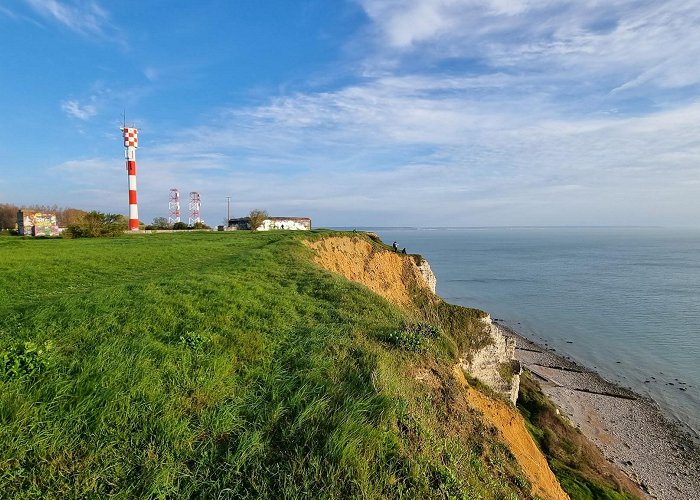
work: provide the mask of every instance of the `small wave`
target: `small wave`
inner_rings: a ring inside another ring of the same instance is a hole
[[[469,279],[450,279],[445,281],[450,282],[462,282],[467,283],[471,282],[476,283],[482,283],[497,282],[499,283],[532,282],[534,281],[529,279],[511,278],[471,278]]]

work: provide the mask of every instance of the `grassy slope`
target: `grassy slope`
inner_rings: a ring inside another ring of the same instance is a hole
[[[424,355],[398,351],[378,340],[410,318],[402,311],[362,287],[314,267],[298,238],[315,235],[227,233],[199,233],[137,236],[97,240],[0,240],[0,352],[30,339],[39,344],[51,339],[50,368],[41,374],[23,378],[0,376],[0,489],[4,496],[44,497],[124,495],[224,497],[378,496],[525,498],[529,489],[510,453],[460,400],[449,374],[454,339],[442,338]],[[418,366],[443,379],[438,391],[413,380]]]

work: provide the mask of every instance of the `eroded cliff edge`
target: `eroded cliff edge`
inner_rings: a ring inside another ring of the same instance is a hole
[[[320,240],[306,242],[315,252],[315,261],[324,268],[364,285],[390,301],[405,307],[420,307],[421,304],[415,304],[416,298],[423,294],[423,301],[437,302],[442,300],[435,294],[437,280],[427,260],[419,255],[404,255],[389,251],[363,237],[327,237]],[[514,405],[517,400],[521,369],[520,364],[515,358],[515,341],[513,337],[504,335],[502,328],[495,324],[487,313],[481,313],[480,326],[486,340],[485,345],[459,353],[459,365],[470,375],[476,377],[496,392],[505,395]]]
[[[502,332],[486,313],[478,312],[472,330],[476,331],[478,340],[459,344],[458,359],[453,375],[465,392],[469,405],[481,413],[485,421],[496,429],[532,484],[533,493],[544,498],[569,498],[550,469],[545,458],[526,429],[524,421],[515,407],[472,387],[464,376],[464,372],[480,380],[495,392],[503,394],[512,404],[517,400],[520,366],[514,359],[515,343]],[[445,324],[453,322],[454,309],[440,308],[444,304],[435,293],[436,279],[427,261],[420,256],[399,254],[389,250],[380,242],[364,235],[350,236],[330,236],[304,242],[314,251],[314,261],[324,268],[365,286],[390,301],[417,314],[439,315],[445,310]],[[431,377],[421,372],[415,378],[430,384]]]

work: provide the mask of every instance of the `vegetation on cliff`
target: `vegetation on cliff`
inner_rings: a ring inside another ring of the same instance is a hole
[[[41,368],[14,372],[4,364],[0,385],[0,488],[7,497],[109,496],[294,497],[440,497],[525,498],[532,495],[531,484],[497,432],[470,405],[451,371],[455,353],[477,325],[481,312],[466,309],[446,315],[419,354],[387,342],[390,334],[421,319],[408,309],[396,306],[360,285],[316,267],[301,240],[326,235],[252,232],[133,235],[115,239],[50,240],[3,239],[0,243],[0,352],[8,358],[26,355]],[[459,334],[450,327],[462,321]]]
[[[627,476],[613,465],[607,462],[599,450],[579,432],[560,416],[555,407],[542,392],[537,383],[527,371],[521,378],[520,393],[517,406],[526,419],[529,430],[547,457],[550,466],[571,498],[583,500],[593,499],[617,500],[641,498],[643,494]]]

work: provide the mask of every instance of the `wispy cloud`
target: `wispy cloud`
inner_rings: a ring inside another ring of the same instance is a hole
[[[10,8],[0,5],[0,16],[4,16],[16,22],[20,22],[32,24],[38,27],[42,27],[40,23],[28,16],[24,14],[17,9],[16,8],[12,10]]]
[[[17,15],[12,11],[6,7],[2,6],[0,6],[0,15],[3,15],[12,19],[17,19]]]
[[[85,91],[78,93],[81,97],[75,97],[75,93],[63,100],[60,104],[61,109],[70,117],[85,121],[89,120],[101,113],[110,113],[113,120],[120,117],[126,102],[136,108],[140,100],[153,90],[147,86],[130,86],[112,87],[109,82],[102,80],[96,80],[86,86]],[[138,123],[144,124],[143,120]],[[126,117],[130,119],[134,117]]]
[[[164,214],[169,186],[202,193],[205,213],[232,194],[238,214],[256,207],[293,215],[310,215],[323,224],[376,223],[430,225],[535,224],[695,224],[700,210],[695,192],[700,178],[700,106],[695,91],[700,82],[696,61],[700,55],[700,9],[691,1],[644,2],[625,0],[603,4],[596,0],[567,1],[359,0],[372,24],[359,35],[370,47],[356,62],[355,81],[334,86],[325,81],[323,89],[283,92],[255,105],[219,109],[199,125],[179,130],[150,130],[153,143],[143,142],[139,187],[146,219]],[[95,104],[68,100],[63,110],[80,119],[89,119]],[[158,79],[161,70],[146,69],[149,79]]]
[[[88,120],[97,113],[97,107],[93,104],[81,104],[75,100],[69,100],[61,102],[61,109],[70,116],[82,120]]]
[[[104,35],[106,27],[109,21],[109,13],[96,2],[87,0],[87,1],[74,2],[54,0],[25,0],[28,5],[36,12],[43,17],[57,22],[76,32],[83,34],[98,35]]]
[[[632,0],[622,0],[606,4],[593,0],[573,2],[567,0],[535,1],[500,0],[480,1],[458,0],[414,0],[410,2],[391,0],[358,0],[372,21],[377,38],[378,53],[372,60],[380,67],[388,62],[395,67],[397,58],[403,60],[421,54],[421,61],[460,58],[472,59],[482,67],[513,72],[536,72],[558,77],[568,76],[567,81],[586,83],[603,78],[602,84],[622,90],[641,85],[648,85],[664,88],[677,88],[700,83],[700,71],[694,63],[700,56],[700,10],[694,0],[671,0],[664,2],[640,2]]]
[[[150,81],[153,82],[157,81],[160,76],[161,76],[161,72],[156,68],[152,66],[151,66],[144,68],[143,72],[145,77]]]
[[[650,223],[646,208],[650,202],[660,206],[652,221],[656,224],[669,217],[674,197],[694,204],[689,182],[700,177],[700,103],[638,116],[569,116],[565,106],[549,102],[540,95],[505,94],[502,90],[509,77],[403,77],[391,76],[329,92],[299,94],[274,99],[266,105],[223,112],[212,124],[186,130],[148,151],[153,159],[181,156],[182,168],[168,167],[178,179],[199,179],[196,169],[186,169],[187,162],[212,152],[225,153],[217,158],[218,172],[206,189],[222,198],[234,186],[244,197],[281,210],[303,209],[351,224],[366,214],[398,224],[408,214],[418,224],[545,223]],[[442,222],[433,217],[439,211]]]

